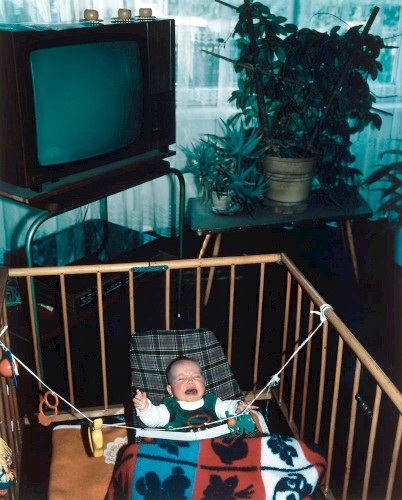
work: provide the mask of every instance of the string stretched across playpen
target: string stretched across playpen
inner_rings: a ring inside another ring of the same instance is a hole
[[[84,414],[87,418],[123,416],[129,382],[128,340],[131,334],[148,330],[209,327],[218,336],[237,380],[248,398],[266,399],[266,391],[259,393],[273,375],[280,372],[279,385],[270,391],[273,395],[268,407],[268,420],[278,406],[294,437],[315,441],[326,453],[328,464],[323,490],[327,497],[391,498],[399,489],[398,464],[402,431],[402,395],[387,377],[331,307],[325,307],[325,320],[312,338],[299,349],[320,320],[313,312],[319,312],[327,303],[291,261],[283,254],[266,255],[120,264],[3,270],[0,275],[3,310],[1,326],[9,325],[0,340],[31,369],[37,379],[20,368],[17,389],[11,379],[1,377],[0,434],[12,449],[16,478],[10,488],[10,498],[18,498],[23,425],[32,425],[46,384],[83,414],[79,414],[67,404],[54,421],[75,420]],[[202,306],[203,286],[210,267],[217,269],[218,278],[207,306]],[[77,283],[85,282],[85,293],[76,298]],[[12,300],[5,301],[6,291],[14,291]]]

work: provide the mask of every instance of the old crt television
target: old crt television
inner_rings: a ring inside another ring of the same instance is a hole
[[[154,20],[124,23],[35,26],[16,25],[0,27],[0,182],[40,192],[44,182],[55,182],[67,176],[153,151],[167,151],[175,141],[175,45],[174,20]]]

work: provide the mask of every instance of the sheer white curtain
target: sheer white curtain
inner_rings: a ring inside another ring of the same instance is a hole
[[[101,19],[107,21],[116,16],[119,7],[130,8],[135,15],[141,6],[151,7],[155,16],[163,18],[174,18],[176,22],[177,58],[177,85],[176,89],[177,107],[177,145],[187,145],[201,134],[219,131],[218,121],[233,112],[227,100],[236,84],[236,76],[230,63],[206,55],[201,49],[218,51],[229,57],[235,53],[230,36],[236,20],[235,10],[210,0],[133,0],[0,0],[0,23],[68,23],[81,20],[85,8],[98,9]],[[296,22],[299,26],[326,27],[342,23],[364,24],[375,4],[381,9],[370,32],[386,37],[390,45],[401,45],[402,21],[402,6],[400,0],[380,0],[374,3],[368,0],[291,0],[287,2],[274,0],[267,2],[273,13],[287,17],[290,22]],[[177,208],[178,187],[174,178],[165,177],[115,195],[109,199],[109,220],[139,230],[154,230],[163,237],[177,234],[178,213],[172,217],[170,207],[175,199]],[[379,96],[377,108],[385,108],[392,113],[384,117],[384,123],[381,132],[369,130],[356,137],[354,148],[357,157],[356,166],[366,174],[378,160],[378,153],[396,145],[392,142],[401,137],[402,119],[401,113],[402,75],[401,50],[396,50],[383,56],[385,71],[372,90]],[[4,228],[0,235],[0,262],[6,251],[23,245],[27,228],[38,213],[17,203],[0,200],[0,222]],[[84,219],[99,217],[99,207],[97,203],[49,220],[38,230],[37,237],[80,222]],[[187,198],[197,194],[197,188],[192,177],[186,175]],[[184,158],[178,149],[177,155],[170,160],[173,166],[180,169],[184,167]],[[225,47],[217,43],[218,37],[227,40]],[[375,203],[377,195],[367,194],[369,201]],[[226,0],[237,6],[241,0]]]

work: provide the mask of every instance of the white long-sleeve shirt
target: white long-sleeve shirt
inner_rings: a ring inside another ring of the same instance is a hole
[[[144,411],[137,410],[137,414],[145,426],[155,428],[164,427],[170,420],[170,413],[165,404],[156,405],[152,404],[148,398],[148,408]],[[233,416],[236,412],[237,406],[240,400],[221,400],[218,396],[215,407],[215,412],[219,419],[227,417],[226,412]],[[204,404],[204,399],[193,402],[179,401],[176,402],[185,410],[195,410],[202,407]]]

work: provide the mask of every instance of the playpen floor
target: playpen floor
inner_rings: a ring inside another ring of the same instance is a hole
[[[400,389],[402,385],[401,366],[397,361],[402,353],[401,341],[396,333],[401,321],[401,311],[402,269],[392,264],[392,255],[388,249],[392,247],[392,235],[382,230],[381,223],[369,223],[361,220],[354,227],[357,254],[360,266],[360,284],[356,283],[349,258],[345,253],[336,228],[325,226],[310,228],[300,228],[288,231],[231,234],[226,236],[221,249],[221,255],[235,255],[283,251],[287,253],[329,303],[335,307],[338,313],[360,341]],[[46,499],[47,482],[51,445],[51,428],[32,426],[25,429],[20,497],[26,499]],[[149,258],[153,257],[160,250],[177,256],[177,240],[158,239],[148,246]],[[272,432],[287,433],[287,427],[276,405],[273,401],[269,406],[269,427]],[[128,383],[128,367],[118,361],[110,369],[121,370],[121,383],[116,389],[115,400],[110,403],[120,402]],[[193,235],[185,235],[185,257],[192,258],[198,255],[201,239]],[[219,293],[210,302],[211,317],[219,314]],[[59,349],[57,337],[49,336],[49,349]],[[115,311],[111,318],[119,319],[118,303],[108,306]],[[121,353],[117,352],[110,355],[117,360],[121,359]],[[88,385],[85,392],[89,394],[97,389]],[[123,337],[122,342],[116,342],[116,346],[127,345]],[[127,329],[121,328],[122,335],[127,336]],[[240,286],[247,287],[247,279]],[[186,285],[186,276],[184,276],[184,294]],[[217,284],[221,277],[217,272]],[[83,399],[80,404],[87,404]],[[183,329],[189,325],[183,324]]]

